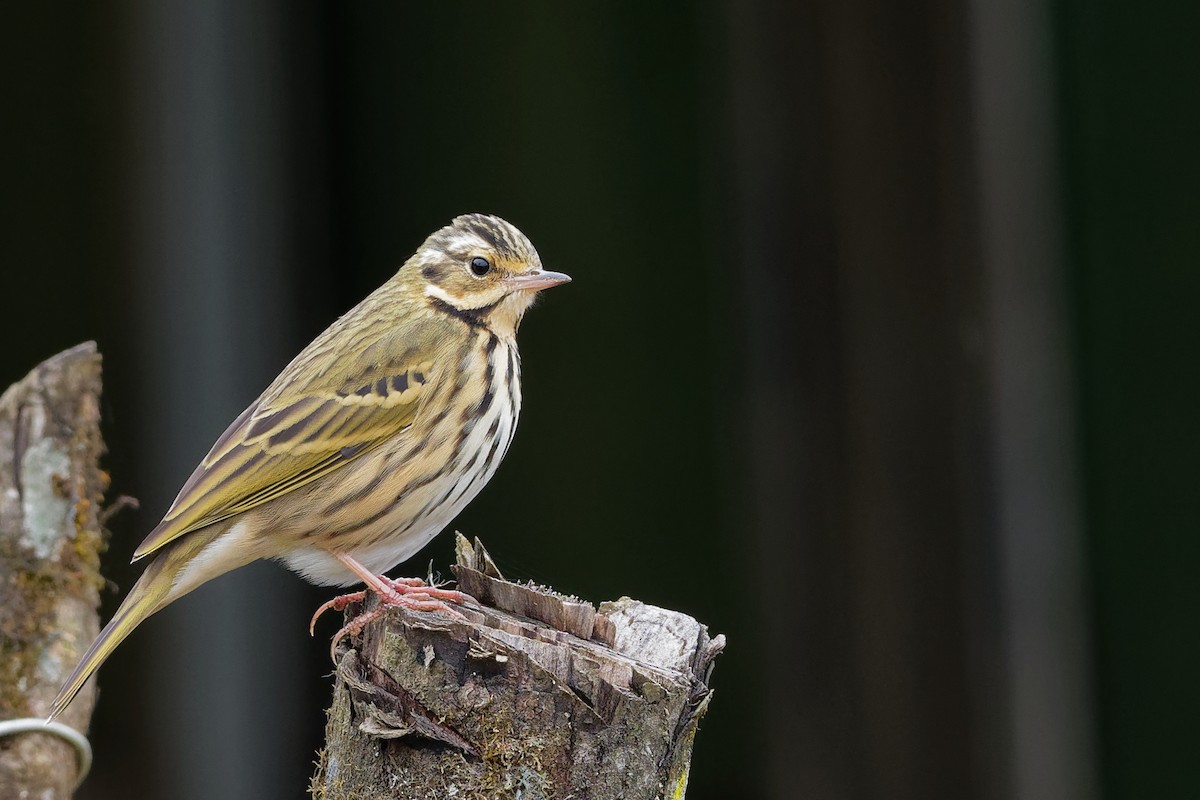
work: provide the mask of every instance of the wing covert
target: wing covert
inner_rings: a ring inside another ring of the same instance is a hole
[[[433,364],[426,362],[404,370],[371,370],[333,391],[327,389],[280,396],[269,391],[231,424],[187,481],[164,518],[135,552],[135,560],[150,554],[180,536],[264,504],[309,483],[341,467],[402,432],[411,425],[432,376]]]

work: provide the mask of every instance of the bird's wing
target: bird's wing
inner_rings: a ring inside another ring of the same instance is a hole
[[[296,489],[347,464],[410,426],[436,369],[431,361],[395,367],[372,365],[343,380],[331,381],[328,376],[305,388],[268,392],[234,421],[190,477],[164,518],[135,552],[135,560],[152,553],[182,535],[256,507]]]

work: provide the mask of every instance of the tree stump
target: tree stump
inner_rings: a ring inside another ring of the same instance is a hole
[[[482,608],[463,608],[464,620],[437,613],[410,613],[393,608],[339,646],[333,701],[328,713],[327,738],[311,788],[316,800],[361,800],[391,798],[642,800],[682,798],[686,788],[693,738],[712,695],[708,683],[714,659],[724,646],[724,636],[710,638],[706,628],[691,617],[624,598],[598,607],[539,586],[504,581],[477,539],[473,546],[458,533],[455,572],[460,589],[480,600]],[[348,620],[361,609],[347,609]]]
[[[98,559],[106,541],[99,515],[108,480],[97,464],[105,448],[99,430],[99,399],[101,388],[101,358],[94,343],[86,343],[49,359],[0,396],[0,720],[45,717],[60,686],[98,631],[99,591],[103,585]],[[64,739],[38,730],[0,738],[0,797],[69,798],[76,784],[79,768],[76,750]],[[60,721],[79,732],[87,731],[95,699],[95,687],[92,681],[63,715]]]

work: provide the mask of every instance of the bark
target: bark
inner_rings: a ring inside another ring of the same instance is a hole
[[[98,631],[99,590],[103,585],[98,558],[106,543],[99,516],[108,477],[97,466],[104,447],[99,430],[99,399],[101,388],[101,358],[94,343],[86,343],[49,359],[0,396],[0,719],[45,717],[61,684]],[[77,781],[77,752],[61,738],[38,732],[0,738],[0,797],[69,798]],[[95,683],[90,682],[60,720],[79,731],[87,731],[95,699]]]
[[[710,638],[706,628],[689,616],[624,598],[598,607],[542,587],[505,582],[477,540],[473,546],[458,534],[458,562],[454,568],[460,589],[479,599],[484,607],[464,609],[465,621],[437,613],[408,613],[392,608],[339,646],[333,701],[328,716],[326,747],[320,754],[311,794],[318,800],[366,800],[370,798],[500,798],[596,800],[682,799],[686,788],[693,738],[712,695],[708,686],[713,660],[724,646],[724,636]]]

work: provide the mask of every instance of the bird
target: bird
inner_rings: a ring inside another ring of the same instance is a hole
[[[426,586],[418,579],[389,579],[382,574],[414,555],[456,517],[492,477],[512,442],[521,406],[521,363],[516,341],[518,325],[541,291],[571,281],[569,275],[544,269],[534,245],[514,226],[496,216],[466,213],[430,235],[390,279],[313,340],[219,438],[183,486],[167,513],[134,553],[134,561],[152,559],[109,622],[88,649],[52,703],[51,720],[63,712],[88,679],[128,635],[149,616],[220,575],[260,559],[277,560],[317,585],[348,587],[361,582],[388,604],[425,612],[469,599],[455,591]],[[361,591],[327,602],[319,611],[362,596]]]

